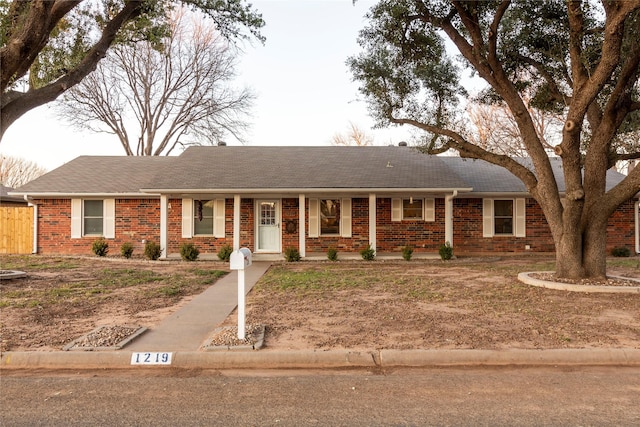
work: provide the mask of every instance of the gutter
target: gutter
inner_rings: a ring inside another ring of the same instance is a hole
[[[38,204],[31,200],[28,195],[24,194],[24,199],[29,205],[33,207],[34,211],[33,226],[33,243],[32,254],[37,254],[38,242]]]

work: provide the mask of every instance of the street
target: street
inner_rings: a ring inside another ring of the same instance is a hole
[[[630,426],[640,424],[640,367],[569,367],[493,368],[464,368],[402,369],[384,372],[359,370],[291,371],[250,371],[183,370],[172,368],[148,368],[107,371],[1,371],[0,426],[64,425],[69,426],[91,425],[188,426],[198,425],[347,426],[396,425],[507,425],[513,426],[604,425]]]

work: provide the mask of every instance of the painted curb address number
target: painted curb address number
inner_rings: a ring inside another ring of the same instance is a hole
[[[131,365],[170,365],[172,360],[172,352],[137,352],[131,354]]]

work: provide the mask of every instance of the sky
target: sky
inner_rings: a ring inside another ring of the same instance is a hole
[[[243,46],[244,53],[240,56],[237,85],[250,87],[257,96],[252,111],[246,145],[259,146],[274,146],[331,145],[332,137],[337,133],[347,134],[350,121],[374,138],[374,145],[388,145],[410,140],[412,131],[406,128],[373,129],[373,120],[368,116],[366,104],[359,94],[346,63],[347,58],[360,52],[357,42],[358,31],[366,25],[364,16],[375,1],[360,0],[353,4],[351,0],[252,0],[254,7],[261,12],[266,23],[263,34],[267,39],[264,46],[257,42]],[[28,112],[9,128],[0,144],[0,155],[25,158],[51,170],[81,155],[124,155],[124,150],[115,136],[78,131],[58,119],[51,104]],[[239,145],[238,141],[228,140],[228,145]]]

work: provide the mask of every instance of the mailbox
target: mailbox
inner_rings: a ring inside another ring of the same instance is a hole
[[[242,247],[238,250],[233,251],[230,256],[230,269],[235,270],[243,270],[248,267],[252,264],[252,255],[251,251],[247,248]]]

